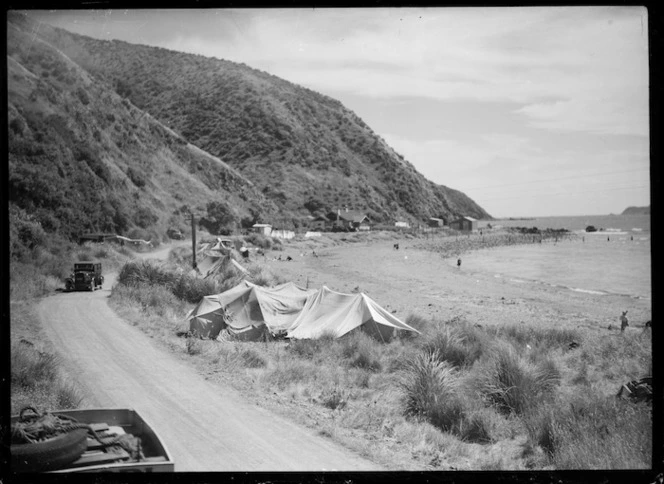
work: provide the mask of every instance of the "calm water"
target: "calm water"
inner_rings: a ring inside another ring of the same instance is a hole
[[[566,228],[579,234],[578,240],[496,248],[474,252],[464,256],[463,265],[465,270],[492,274],[496,277],[503,277],[515,283],[537,282],[566,287],[571,290],[600,294],[617,294],[651,299],[651,249],[650,220],[648,216],[589,216],[585,217],[550,217],[533,220],[499,221],[492,225],[537,227],[541,228]],[[588,225],[605,228],[604,232],[586,233],[582,230]]]

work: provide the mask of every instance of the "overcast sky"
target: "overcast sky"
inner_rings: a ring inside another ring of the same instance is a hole
[[[30,12],[31,16],[74,32],[104,39],[117,39],[241,62],[342,101],[430,180],[463,191],[495,217],[608,214],[621,212],[629,205],[649,205],[649,122],[648,13],[643,7],[477,7],[465,8],[161,10],[109,10]]]

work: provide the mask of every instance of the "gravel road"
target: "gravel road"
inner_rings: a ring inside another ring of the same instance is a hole
[[[236,391],[209,383],[191,369],[160,348],[146,335],[117,316],[107,304],[114,278],[108,274],[103,289],[93,292],[64,293],[45,298],[39,304],[38,313],[47,336],[59,350],[68,369],[84,387],[91,407],[134,408],[156,429],[173,457],[176,471],[272,471],[358,471],[381,470],[378,466],[339,446],[311,430],[282,418],[245,401]]]

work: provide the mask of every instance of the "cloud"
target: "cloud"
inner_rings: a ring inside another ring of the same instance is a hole
[[[253,11],[234,13],[243,27],[233,29],[234,41],[204,46],[205,40],[192,41],[191,48],[219,57],[246,63],[324,93],[344,91],[354,95],[389,98],[415,95],[440,100],[473,100],[485,102],[516,102],[524,105],[518,112],[536,128],[578,130],[607,133],[648,135],[648,71],[646,10],[638,8],[569,8],[477,8],[361,9]]]

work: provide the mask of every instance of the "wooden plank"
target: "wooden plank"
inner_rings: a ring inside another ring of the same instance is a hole
[[[106,423],[93,423],[89,424],[89,425],[91,429],[98,433],[101,432],[106,431],[110,428],[109,427]]]
[[[155,456],[153,457],[147,457],[143,459],[140,460],[140,462],[152,463],[159,462],[165,462],[167,461],[166,457],[162,456]]]
[[[111,452],[96,451],[86,452],[77,460],[68,467],[75,468],[114,462],[130,458],[130,456],[124,449],[117,447],[118,448]]]

